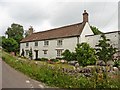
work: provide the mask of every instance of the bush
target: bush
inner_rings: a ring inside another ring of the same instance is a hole
[[[60,60],[56,59],[50,59],[50,61],[54,62],[58,62]]]
[[[41,61],[41,58],[36,58],[38,59],[34,59],[37,61]]]
[[[95,65],[96,61],[96,57],[97,58],[95,54],[95,50],[88,45],[90,44],[84,43],[80,43],[82,44],[77,44],[77,47],[75,48],[77,61],[78,61],[81,66],[94,65]]]
[[[79,77],[67,75],[68,74],[63,73],[56,68],[52,69],[51,69],[46,65],[39,66],[39,67],[35,64],[28,60],[24,61],[15,59],[18,57],[14,57],[7,53],[3,52],[2,55],[2,59],[11,66],[16,69],[22,72],[28,76],[32,78],[45,83],[50,86],[55,86],[61,88],[94,88],[94,79],[83,77]],[[118,80],[115,80],[111,79],[109,83],[110,84],[102,83],[103,84],[99,83],[97,86],[96,84],[96,87],[101,88],[120,88],[120,84]],[[94,76],[93,78],[95,78]]]
[[[39,60],[44,61],[48,61],[48,58],[42,58]]]
[[[120,60],[116,60],[118,61],[115,61],[113,66],[116,67],[120,66]]]
[[[72,52],[71,52],[67,49],[62,53],[63,59],[64,59],[68,61],[76,60],[76,53]]]

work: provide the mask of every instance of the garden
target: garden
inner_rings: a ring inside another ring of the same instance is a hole
[[[96,49],[96,50],[90,47],[89,44],[86,43],[78,44],[75,49],[75,52],[70,52],[69,50],[65,50],[62,55],[63,55],[63,58],[61,59],[53,59],[41,58],[37,60],[29,60],[23,57],[13,56],[3,50],[2,55],[2,59],[12,67],[22,72],[26,75],[34,79],[42,82],[51,87],[60,88],[120,88],[120,60],[115,60],[113,57],[113,56],[116,52],[117,49],[112,47],[107,41],[109,41],[103,34],[102,36],[103,40],[99,40],[99,44],[95,47],[101,47]],[[112,63],[108,63],[111,59],[112,61]]]

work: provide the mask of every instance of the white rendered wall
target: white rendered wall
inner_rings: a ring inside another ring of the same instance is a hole
[[[118,48],[119,43],[118,45],[119,36],[118,32],[112,32],[114,33],[109,33],[105,34],[106,38],[109,39],[110,39],[110,44],[112,45],[116,48]],[[95,35],[91,36],[86,36],[86,39],[87,41],[90,45],[90,47],[91,45],[94,49],[96,44],[97,45],[99,40],[101,39],[100,36],[101,35]]]
[[[21,43],[20,46],[20,55],[22,51],[23,48],[25,52],[25,50],[30,50],[31,47],[32,49],[33,55],[33,59],[35,59],[35,51],[33,50],[38,50],[38,58],[44,58],[42,57],[47,58],[56,58],[57,57],[57,53],[56,49],[62,49],[63,51],[67,49],[71,50],[69,51],[74,51],[75,48],[77,43],[77,37],[72,37],[70,38],[60,38],[61,41],[62,40],[63,41],[63,45],[61,46],[57,46],[57,40],[59,40],[59,39],[49,40],[47,41],[49,41],[49,45],[48,46],[44,46],[44,41],[38,41],[38,46],[35,46],[34,43],[36,42],[29,42],[29,46],[27,47],[26,48],[26,43]],[[44,55],[44,51],[42,50],[48,50],[46,55]],[[26,56],[26,51],[25,54]]]
[[[93,33],[90,27],[89,23],[86,22],[86,25],[85,25],[83,30],[80,36],[79,43],[86,42],[86,38],[85,35],[92,35]]]

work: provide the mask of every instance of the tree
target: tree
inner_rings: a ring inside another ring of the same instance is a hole
[[[16,52],[18,48],[18,43],[16,42],[17,41],[12,38],[6,38],[8,39],[4,38],[2,40],[2,47],[6,50],[4,51],[11,52]]]
[[[84,43],[80,43],[82,44],[77,44],[77,47],[75,48],[76,54],[76,58],[79,63],[79,65],[84,66],[90,65],[94,65],[96,62],[95,50],[88,45],[90,44]]]
[[[109,44],[110,40],[109,38],[108,40],[104,34],[101,35],[102,40],[99,40],[99,44],[95,46],[97,47],[96,51],[96,55],[97,55],[99,60],[103,60],[104,61],[106,66],[105,75],[105,79],[106,83],[108,83],[107,78],[107,71],[108,73],[107,66],[107,61],[112,60],[113,60],[113,56],[117,51],[116,52],[117,49],[113,47],[113,46]]]
[[[94,34],[95,35],[102,34],[102,33],[98,28],[94,26],[90,26],[90,27],[92,30]]]
[[[107,39],[105,35],[103,33],[101,36],[102,40],[99,40],[99,44],[95,46],[97,47],[96,50],[96,55],[97,55],[99,60],[103,60],[107,66],[107,61],[112,60],[113,60],[113,56],[117,51],[118,50],[111,45],[110,44],[110,39]]]
[[[9,26],[5,34],[9,35],[8,36],[8,38],[12,38],[18,42],[19,45],[20,40],[24,39],[23,38],[23,35],[24,31],[23,26],[22,26],[18,24],[13,23],[13,25],[12,23],[10,28]]]

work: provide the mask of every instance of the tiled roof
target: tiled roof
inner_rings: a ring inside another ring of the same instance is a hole
[[[68,37],[79,36],[81,33],[85,25],[85,22],[81,22],[83,23],[79,23],[66,26],[62,27],[49,30],[45,31],[39,32],[34,33],[29,36],[28,36],[20,41],[23,42],[28,42],[33,41],[46,40],[60,38]]]

